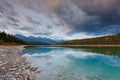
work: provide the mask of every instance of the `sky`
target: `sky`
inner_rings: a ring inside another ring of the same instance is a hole
[[[0,0],[0,30],[15,35],[15,34],[19,34],[27,36],[44,37],[53,39],[58,40],[65,39],[63,40],[80,39],[93,37],[107,35],[111,34],[120,33],[120,0]]]

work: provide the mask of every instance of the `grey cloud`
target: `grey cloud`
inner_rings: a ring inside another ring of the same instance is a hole
[[[52,29],[52,26],[47,26],[48,29]]]
[[[41,10],[42,6],[41,7],[42,4],[40,2],[36,1],[37,2],[33,1],[35,2],[30,3],[29,8],[30,8],[34,11],[38,13],[42,12],[42,8]]]
[[[6,24],[11,26],[15,26],[19,27],[20,25],[18,23],[14,23],[8,22]]]
[[[17,29],[24,31],[20,33],[24,33],[27,34],[29,33],[35,35],[46,35],[59,37],[63,36],[67,37],[66,35],[80,33],[82,32],[88,34],[93,34],[97,35],[102,34],[115,33],[120,32],[120,0],[51,0],[53,1],[49,0],[0,0],[0,16],[1,16],[3,20],[0,20],[2,24],[2,21],[5,25],[5,26],[13,28],[19,28]],[[56,32],[60,32],[62,31],[64,32],[59,35],[58,33]],[[36,26],[38,28],[33,28]],[[55,33],[57,34],[57,35],[55,35]],[[58,28],[61,27],[63,28]]]
[[[111,27],[108,26],[112,25],[116,25],[116,24],[120,26],[120,16],[118,12],[119,12],[118,7],[120,8],[120,1],[118,0],[113,0],[115,1],[111,0],[71,0],[71,3],[70,0],[67,0],[69,1],[65,4],[66,5],[62,7],[60,13],[58,14],[63,20],[67,21],[67,23],[71,24],[72,27],[73,25],[74,31],[70,32],[73,34],[74,32],[74,34],[80,32],[86,32],[90,34],[96,34],[94,35],[104,34],[108,31],[110,34],[110,31],[109,28],[114,30],[115,31],[111,31],[111,33],[115,33],[119,32],[120,27],[113,27],[116,29],[114,29]]]
[[[20,28],[20,30],[23,30],[32,32],[33,30],[34,29],[28,26],[22,26],[24,27]]]
[[[27,21],[33,24],[34,26],[34,24],[39,25],[40,25],[42,24],[38,21],[33,20],[31,17],[27,17]]]
[[[43,33],[39,33],[41,32],[37,33],[32,33],[35,35],[44,35],[48,36],[52,34],[51,32]]]
[[[5,0],[1,0],[0,3],[0,11],[5,14],[10,15],[14,15],[15,17],[16,13],[17,12],[15,12],[13,7],[9,2]]]
[[[86,12],[85,12],[79,7],[71,0],[63,0],[65,1],[58,13],[56,13],[58,17],[62,19],[63,20],[72,27],[74,31],[73,31],[67,34],[73,33],[80,32],[83,30],[84,32],[84,29],[83,28],[87,25],[91,24],[92,25],[99,24],[98,17],[96,15],[92,15],[92,16],[87,14]],[[92,27],[93,26],[88,26],[86,27],[90,29]]]
[[[4,24],[0,24],[0,29],[8,29],[7,25]]]
[[[5,9],[1,6],[0,7],[0,11],[3,15]]]
[[[120,5],[120,0],[73,0],[81,9],[90,14],[100,14],[104,15],[105,14],[109,14],[109,13],[114,11],[117,10],[117,7],[120,7],[119,3]]]
[[[20,21],[12,16],[8,16],[8,19],[13,22],[15,23],[19,23]]]

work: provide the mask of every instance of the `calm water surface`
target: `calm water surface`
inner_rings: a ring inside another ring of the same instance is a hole
[[[74,48],[58,47],[54,47],[36,46],[29,46],[25,48],[27,49],[23,51],[24,55],[25,56],[26,56],[29,62],[33,65],[42,69],[44,70],[42,71],[37,80],[120,80],[120,49],[118,48]]]

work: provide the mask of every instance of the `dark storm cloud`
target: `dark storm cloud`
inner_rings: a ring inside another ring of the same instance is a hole
[[[38,35],[46,37],[55,38],[53,39],[59,38],[70,39],[83,38],[95,36],[103,35],[108,34],[119,33],[120,31],[120,0],[0,0],[0,23],[4,23],[10,30],[6,30],[9,32],[12,32],[13,34],[20,33],[26,35]],[[18,31],[14,30],[17,29],[18,29]],[[0,27],[1,28],[3,29],[3,27]],[[49,37],[48,35],[49,33]]]
[[[81,9],[89,14],[93,15],[97,14],[95,15],[103,15],[106,14],[104,15],[109,14],[115,12],[117,12],[118,8],[119,10],[120,4],[120,0],[73,0]]]
[[[80,32],[81,31],[89,33],[93,34],[91,33],[93,33],[97,35],[103,33],[101,34],[109,33],[107,34],[112,33],[112,34],[115,33],[119,33],[120,31],[120,19],[119,21],[120,18],[117,18],[120,16],[116,17],[116,19],[115,19],[111,17],[106,17],[102,18],[101,16],[101,18],[97,20],[98,24],[91,24],[95,22],[94,21],[90,22],[86,22],[86,23],[82,25],[78,25],[75,27],[75,31]],[[118,25],[115,27],[109,27],[112,25]],[[111,33],[110,31],[111,29]],[[114,30],[115,29],[117,30]],[[113,30],[115,31],[112,31]]]
[[[72,33],[85,32],[98,35],[98,34],[113,33],[118,33],[120,28],[119,24],[120,22],[120,0],[64,0],[64,3],[62,5],[60,11],[59,9],[57,15],[69,24],[74,28],[74,31],[70,32]],[[112,25],[117,25],[117,27],[108,27]],[[115,31],[110,31],[113,29]]]
[[[120,7],[120,0],[72,0],[79,8],[80,9],[85,13],[86,13],[87,16],[94,16],[98,17],[92,20],[92,18],[89,22],[87,19],[85,23],[84,21],[84,24],[81,25],[80,23],[73,25],[75,27],[74,32],[85,32],[98,35],[99,34],[112,33],[116,33],[120,32],[120,15],[119,11]],[[115,27],[108,27],[112,25],[118,25]],[[77,10],[76,13],[78,12]],[[114,31],[111,30],[113,29]]]

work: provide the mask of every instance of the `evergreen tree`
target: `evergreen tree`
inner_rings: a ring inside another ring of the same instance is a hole
[[[0,44],[7,43],[11,44],[12,43],[21,44],[25,44],[25,42],[24,41],[17,38],[12,35],[8,34],[7,34],[3,31],[2,33],[0,30]]]

